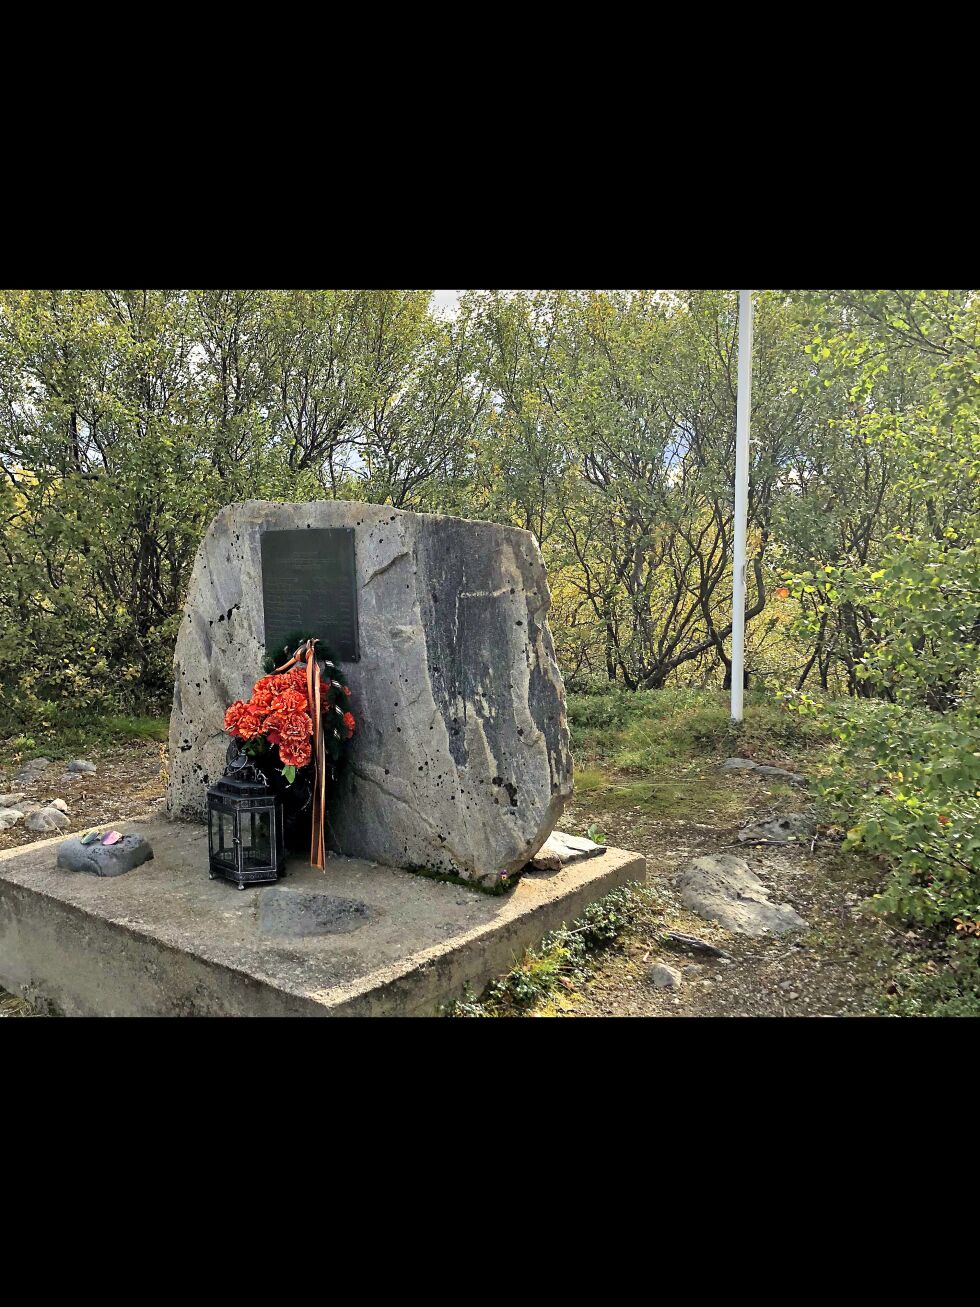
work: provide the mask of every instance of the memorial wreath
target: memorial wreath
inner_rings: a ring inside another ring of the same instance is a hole
[[[335,779],[357,725],[350,707],[350,689],[330,650],[314,636],[297,635],[288,638],[279,656],[285,660],[277,667],[275,655],[266,659],[266,674],[255,683],[248,702],[237,700],[226,711],[224,719],[225,731],[236,740],[244,753],[265,771],[279,771],[287,786],[291,786],[299,773],[314,765],[311,858],[312,865],[322,868],[325,864],[324,825],[327,775]]]

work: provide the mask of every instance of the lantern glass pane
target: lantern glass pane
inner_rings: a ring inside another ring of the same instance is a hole
[[[243,855],[246,865],[259,866],[268,866],[272,865],[271,846],[271,813],[267,810],[253,810],[242,814],[242,837]]]
[[[212,854],[224,864],[233,868],[235,864],[234,823],[232,814],[223,808],[211,809],[212,831]]]

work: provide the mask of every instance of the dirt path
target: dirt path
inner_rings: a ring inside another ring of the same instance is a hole
[[[648,881],[657,902],[630,933],[597,958],[595,974],[579,991],[564,995],[539,1014],[562,1016],[820,1016],[863,1015],[875,1011],[887,988],[897,936],[880,921],[862,912],[858,906],[875,888],[876,872],[865,863],[842,852],[836,843],[818,840],[812,852],[809,844],[747,848],[735,839],[742,821],[692,822],[659,820],[643,809],[601,815],[607,842],[645,853],[648,860]],[[771,901],[789,903],[811,926],[805,933],[756,939],[734,934],[691,913],[677,901],[672,876],[688,858],[706,853],[729,853],[744,858],[766,886]],[[744,816],[763,817],[806,805],[804,796],[773,803],[761,779],[734,774],[729,778]],[[657,936],[668,928],[699,937],[730,954],[729,961],[662,945]],[[647,977],[649,967],[659,961],[683,971],[680,989],[657,989]],[[593,810],[577,800],[565,817],[565,828],[579,830],[596,818]]]

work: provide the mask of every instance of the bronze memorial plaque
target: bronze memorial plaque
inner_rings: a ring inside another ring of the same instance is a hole
[[[267,652],[278,655],[286,638],[299,631],[315,635],[330,647],[340,662],[359,661],[356,584],[353,527],[265,531],[261,537],[265,642]]]

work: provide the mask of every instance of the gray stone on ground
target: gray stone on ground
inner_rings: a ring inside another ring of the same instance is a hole
[[[63,842],[58,849],[57,866],[76,872],[83,872],[102,877],[115,877],[134,869],[154,856],[152,846],[146,838],[138,834],[126,834],[114,845],[103,845],[99,840],[84,846],[79,837],[74,837]]]
[[[734,757],[725,760],[721,765],[721,770],[738,771],[752,771],[760,775],[773,778],[784,779],[797,784],[805,784],[807,779],[799,774],[774,765],[757,763],[753,760],[739,757]]]
[[[37,808],[31,812],[27,818],[26,827],[34,833],[45,833],[63,829],[71,824],[68,816],[56,807],[47,806]]]
[[[65,814],[69,813],[69,809],[66,801],[60,798],[56,798],[48,802],[47,806],[55,808]]]
[[[738,832],[738,840],[743,843],[770,843],[781,844],[807,841],[811,839],[816,831],[816,820],[806,814],[791,813],[765,820],[751,823]]]
[[[606,851],[606,846],[592,841],[585,837],[575,836],[554,830],[531,860],[530,865],[532,869],[554,871],[559,870],[568,863],[599,855]]]
[[[40,775],[50,764],[50,760],[41,756],[26,763],[14,777],[15,784],[33,784],[39,779]]]
[[[680,971],[668,965],[661,963],[654,963],[648,969],[646,975],[647,981],[657,988],[679,988],[683,982]]]
[[[95,773],[97,769],[95,764],[88,760],[84,759],[76,759],[67,763],[65,767],[66,773]]]
[[[808,928],[808,923],[787,904],[770,903],[764,884],[743,859],[727,854],[696,857],[683,867],[677,877],[678,892],[682,903],[703,918],[715,921],[731,931],[756,937],[766,934],[782,934]]]
[[[0,794],[0,809],[8,808],[17,806],[20,800],[25,799],[25,794],[22,790],[18,792],[12,792],[4,794]]]
[[[222,718],[229,703],[248,697],[266,656],[260,542],[264,531],[353,527],[360,662],[344,664],[357,725],[348,766],[329,800],[331,841],[338,851],[391,865],[454,874],[493,885],[531,860],[556,825],[573,786],[564,692],[547,618],[551,598],[540,550],[533,535],[520,529],[343,501],[291,504],[252,501],[225,507],[213,521],[198,551],[176,645],[174,702],[170,726],[168,812],[203,821],[206,786],[222,774],[227,744]]]
[[[364,925],[373,915],[365,903],[357,900],[324,893],[315,893],[274,886],[261,891],[259,898],[258,926],[261,933],[276,936],[300,937],[353,932]]]
[[[760,764],[756,770],[759,775],[781,779],[797,784],[806,785],[806,777],[777,766]]]
[[[8,829],[24,819],[25,815],[24,811],[15,807],[5,807],[0,809],[0,831]]]

